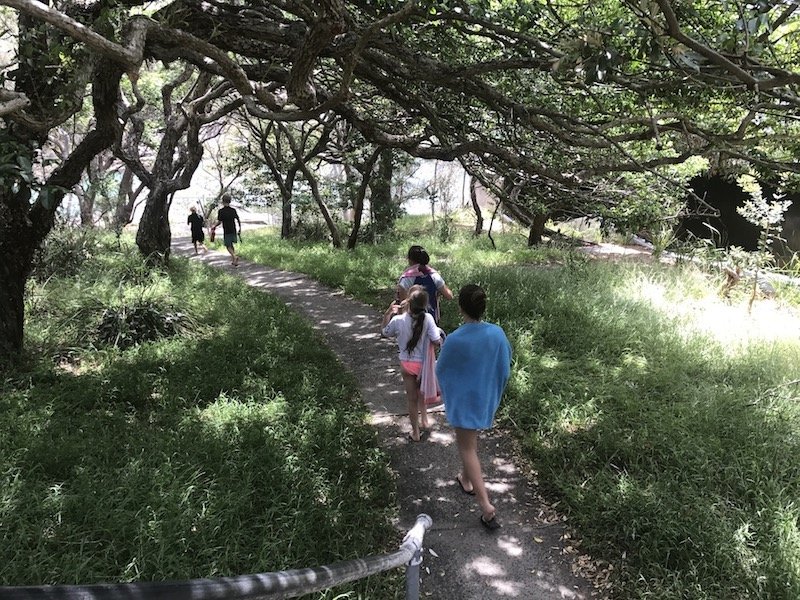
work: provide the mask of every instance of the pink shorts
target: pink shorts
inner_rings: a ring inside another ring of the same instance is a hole
[[[409,374],[419,377],[421,374],[423,363],[415,361],[400,361],[402,371]]]

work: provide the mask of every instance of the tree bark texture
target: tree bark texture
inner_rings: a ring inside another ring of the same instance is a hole
[[[6,358],[21,351],[23,344],[24,320],[24,289],[32,266],[33,256],[38,245],[36,241],[32,224],[26,217],[26,208],[29,202],[30,190],[24,189],[13,193],[9,187],[3,185],[0,189],[0,249],[0,305],[0,363]]]
[[[132,221],[132,215],[136,204],[136,200],[144,187],[140,185],[135,191],[133,188],[133,172],[128,166],[124,167],[117,195],[117,202],[113,219],[113,229],[119,232]]]
[[[529,247],[541,244],[545,228],[545,225],[549,217],[548,214],[539,213],[534,215],[533,219],[530,226],[528,241],[528,245]]]
[[[379,234],[388,232],[392,229],[394,222],[398,215],[399,210],[391,195],[391,184],[394,171],[394,150],[390,148],[381,148],[378,164],[378,176],[371,180],[371,196],[370,200],[373,220],[372,226],[374,231]]]
[[[136,243],[142,255],[152,264],[164,263],[169,260],[171,241],[171,233],[168,215],[170,202],[170,195],[163,185],[157,185],[154,189],[149,192],[136,236]]]
[[[141,172],[140,178],[150,182],[150,189],[137,233],[136,242],[141,253],[150,263],[167,262],[170,256],[171,234],[168,215],[172,197],[176,191],[189,187],[193,175],[202,160],[203,147],[199,140],[200,120],[194,109],[190,107],[180,112],[171,105],[171,94],[178,80],[162,88],[166,124],[152,168],[149,173],[143,172],[141,163],[135,160],[128,164]],[[209,87],[209,78],[201,75],[198,79],[193,90],[195,97],[202,96]]]
[[[356,247],[363,214],[365,196],[368,188],[372,182],[372,170],[381,152],[378,148],[372,154],[365,165],[361,173],[361,181],[353,202],[354,215],[352,229],[347,244],[347,249],[353,249]],[[374,200],[374,195],[370,200]]]
[[[54,226],[56,212],[66,191],[74,187],[93,158],[113,143],[118,127],[116,108],[121,70],[108,61],[101,61],[95,68],[92,86],[92,95],[96,124],[62,164],[49,177],[39,191],[38,197],[32,202],[32,187],[20,177],[11,182],[9,177],[0,183],[0,280],[0,360],[22,350],[24,334],[24,289],[32,268],[34,254]],[[17,156],[26,156],[30,163],[33,159],[33,148],[42,146],[40,134],[24,127],[11,126],[5,143],[12,144]]]
[[[475,237],[480,236],[483,230],[483,225],[484,221],[481,208],[478,202],[477,195],[477,180],[472,176],[470,184],[470,197],[472,206],[476,216],[476,219],[474,233]]]

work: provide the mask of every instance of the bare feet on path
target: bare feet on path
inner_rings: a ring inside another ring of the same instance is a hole
[[[496,510],[496,519],[485,517],[467,485],[454,478],[462,470],[453,433],[440,413],[442,407],[430,409],[435,415],[419,442],[409,440],[406,400],[396,358],[396,346],[379,335],[380,312],[304,276],[242,261],[235,273],[252,286],[275,295],[307,317],[360,383],[361,394],[397,475],[397,495],[399,506],[398,530],[407,531],[421,512],[430,515],[434,524],[425,537],[424,559],[421,568],[421,598],[464,600],[491,598],[552,600],[596,598],[592,584],[571,572],[576,561],[575,544],[564,543],[566,531],[563,521],[542,501],[531,481],[531,474],[516,467],[512,442],[497,429],[483,436],[478,450],[483,459],[485,481]],[[173,240],[173,252],[223,268],[230,257],[218,251],[194,257],[189,238]]]

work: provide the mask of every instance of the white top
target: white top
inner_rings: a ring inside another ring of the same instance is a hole
[[[382,331],[384,336],[397,338],[400,361],[423,362],[427,343],[431,342],[440,343],[441,339],[440,331],[430,313],[425,313],[425,320],[422,333],[419,340],[411,353],[407,352],[406,348],[413,335],[413,319],[409,313],[404,313],[400,315],[395,315]]]

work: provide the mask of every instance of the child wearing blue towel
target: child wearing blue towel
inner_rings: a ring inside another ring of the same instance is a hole
[[[482,320],[486,307],[486,293],[479,285],[469,284],[459,290],[458,301],[463,324],[447,337],[439,356],[436,371],[444,402],[447,420],[455,429],[457,445],[462,462],[462,472],[456,476],[456,481],[464,493],[475,496],[482,511],[480,522],[482,526],[491,531],[501,528],[495,510],[488,496],[477,451],[478,430],[490,428],[510,374],[511,346],[502,328]]]

